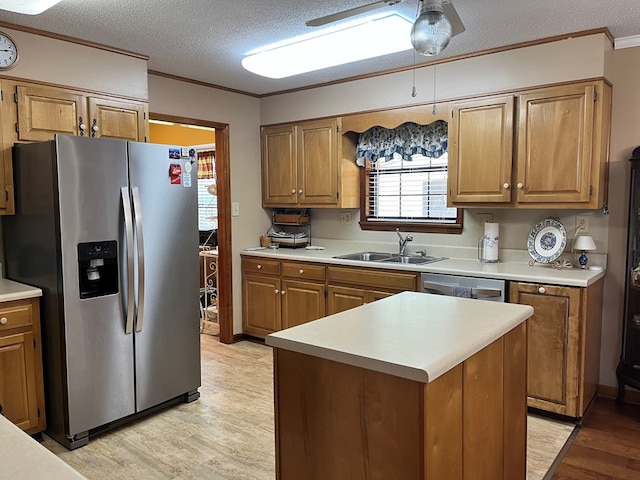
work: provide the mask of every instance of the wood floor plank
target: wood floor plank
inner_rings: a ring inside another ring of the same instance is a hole
[[[611,399],[597,397],[588,409],[582,422],[582,427],[553,475],[551,480],[589,480],[593,479],[612,480],[640,480],[640,442],[640,406],[628,404],[618,405]]]

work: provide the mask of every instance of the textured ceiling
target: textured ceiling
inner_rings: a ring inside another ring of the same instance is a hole
[[[0,11],[0,21],[65,35],[149,56],[149,69],[259,95],[312,85],[350,77],[409,66],[414,63],[414,54],[410,51],[277,80],[260,77],[243,69],[241,59],[251,50],[298,35],[308,34],[313,28],[304,26],[307,20],[369,3],[374,0],[309,1],[291,0],[99,0],[62,0],[60,4],[37,16],[23,15]],[[640,0],[453,0],[454,5],[466,28],[465,32],[453,38],[448,46],[437,58],[444,58],[532,40],[597,28],[606,27],[616,39],[640,34]],[[418,0],[405,0],[396,6],[384,7],[376,12],[395,10],[410,19],[415,18]],[[418,56],[417,63],[427,63],[430,59]]]

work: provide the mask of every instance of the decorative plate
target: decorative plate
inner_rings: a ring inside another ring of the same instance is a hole
[[[529,254],[537,263],[549,263],[555,261],[564,251],[566,244],[567,234],[565,228],[562,223],[552,218],[547,218],[535,226],[529,234],[527,244]]]

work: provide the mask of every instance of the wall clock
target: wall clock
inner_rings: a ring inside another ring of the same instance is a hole
[[[7,70],[14,67],[18,60],[18,51],[17,46],[14,40],[4,32],[0,32],[0,70]]]

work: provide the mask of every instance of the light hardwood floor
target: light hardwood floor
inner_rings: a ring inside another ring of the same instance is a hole
[[[214,336],[202,335],[202,383],[200,399],[190,404],[180,404],[118,429],[92,438],[87,446],[70,452],[49,438],[43,435],[43,444],[91,480],[203,480],[207,479],[224,480],[273,480],[275,476],[273,409],[272,360],[271,348],[257,343],[244,341],[229,345],[220,344]],[[572,429],[572,425],[543,418],[529,416],[528,480],[541,480]]]

